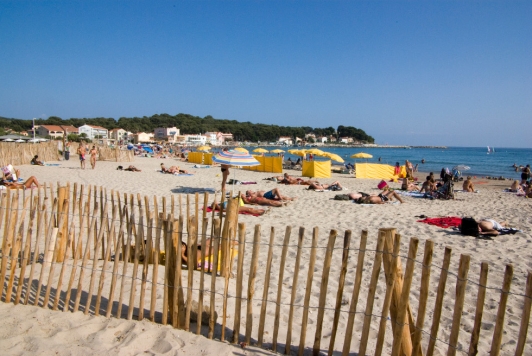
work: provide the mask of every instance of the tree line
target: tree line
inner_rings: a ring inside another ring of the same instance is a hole
[[[109,130],[119,128],[135,133],[142,132],[153,132],[156,127],[176,127],[180,129],[181,134],[198,134],[208,132],[215,132],[232,133],[235,141],[267,142],[276,141],[282,136],[294,138],[303,138],[308,134],[313,134],[317,137],[322,136],[350,137],[355,140],[374,144],[374,138],[366,134],[364,130],[350,126],[341,125],[336,129],[332,127],[320,128],[314,128],[306,126],[300,127],[281,126],[247,122],[239,122],[235,120],[216,119],[211,116],[201,117],[180,113],[176,115],[158,114],[148,117],[120,117],[119,119],[99,117],[95,118],[71,118],[65,120],[56,116],[52,116],[46,119],[35,119],[35,125],[68,125],[79,127],[85,124],[104,127]],[[18,132],[31,130],[33,126],[33,120],[26,120],[0,117],[0,128],[8,128]]]

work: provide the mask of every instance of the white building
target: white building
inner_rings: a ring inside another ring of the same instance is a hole
[[[141,132],[142,133],[137,133],[133,135],[133,142],[136,144],[150,142],[154,141],[154,137],[153,133],[149,133]]]
[[[116,128],[109,131],[109,133],[110,139],[114,140],[116,142],[120,143],[124,143],[129,141],[128,136],[128,132],[125,130],[120,128]]]
[[[154,129],[154,139],[158,141],[167,141],[173,143],[177,142],[178,135],[179,137],[180,135],[180,131],[177,127],[173,127],[171,128],[158,128]]]
[[[207,142],[207,136],[203,135],[183,135],[185,139],[184,143],[191,145],[205,145]]]
[[[294,144],[293,143],[292,138],[290,137],[279,137],[279,140],[278,141],[283,144],[290,145]]]
[[[99,126],[87,125],[83,125],[78,128],[79,134],[85,133],[87,137],[88,138],[92,140],[96,138],[97,137],[101,139],[106,139],[109,137],[108,134],[108,130],[104,128]]]

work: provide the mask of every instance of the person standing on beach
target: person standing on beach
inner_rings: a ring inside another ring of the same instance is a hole
[[[229,169],[230,166],[229,165],[221,164],[222,179],[222,183],[221,188],[223,193],[225,190],[226,182],[229,175],[230,174]],[[226,148],[225,147],[222,151],[224,152],[229,150]]]
[[[92,169],[95,169],[96,162],[96,158],[97,150],[95,146],[93,144],[92,148],[89,153],[90,153],[90,161]]]
[[[71,143],[69,142],[67,142],[65,148],[64,152],[65,154],[65,160],[69,160],[70,150]]]
[[[81,169],[85,169],[85,160],[86,150],[82,142],[80,144],[77,150],[77,154],[79,155]]]
[[[530,166],[528,163],[522,170],[521,177],[521,184],[523,185],[529,181],[531,173]]]

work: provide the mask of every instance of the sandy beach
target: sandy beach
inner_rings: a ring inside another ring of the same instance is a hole
[[[433,305],[445,248],[453,249],[447,290],[447,298],[453,297],[460,254],[469,254],[471,258],[466,299],[462,320],[459,345],[467,349],[473,322],[481,262],[489,262],[488,288],[492,288],[485,303],[479,354],[489,353],[500,297],[495,290],[501,288],[506,264],[513,264],[514,271],[502,341],[501,354],[514,353],[519,332],[527,273],[532,267],[530,200],[502,190],[510,186],[511,181],[493,181],[479,177],[472,181],[479,193],[456,192],[454,200],[431,200],[403,196],[404,204],[358,205],[350,201],[335,201],[334,194],[354,192],[378,193],[378,179],[356,179],[349,175],[333,173],[332,178],[317,179],[325,184],[338,180],[347,190],[340,192],[307,190],[306,186],[278,184],[264,179],[277,174],[254,172],[231,168],[230,178],[257,184],[234,185],[234,191],[280,189],[282,194],[296,198],[286,206],[272,208],[262,216],[239,215],[239,222],[246,223],[246,241],[252,241],[254,226],[259,223],[262,233],[256,294],[261,295],[260,287],[264,281],[264,266],[271,227],[275,228],[275,245],[282,245],[286,226],[292,226],[292,244],[297,244],[297,232],[301,226],[306,229],[300,276],[306,276],[313,227],[319,229],[318,247],[325,249],[330,230],[338,231],[328,288],[336,294],[341,266],[341,250],[345,230],[352,230],[351,248],[357,249],[362,230],[368,230],[368,250],[374,250],[379,228],[394,227],[401,236],[401,256],[408,256],[409,238],[419,238],[417,260],[422,262],[424,242],[429,239],[434,242],[433,266],[427,316],[422,330],[430,332]],[[4,326],[0,332],[0,347],[6,355],[38,354],[49,355],[134,354],[171,355],[181,353],[189,355],[220,354],[265,354],[267,350],[223,343],[146,321],[127,321],[122,319],[86,316],[81,313],[62,313],[35,307],[1,303],[0,313]],[[141,172],[118,171],[117,166],[130,163],[97,162],[96,169],[80,169],[77,156],[73,155],[69,161],[50,162],[57,166],[20,166],[22,178],[34,176],[42,183],[95,185],[124,193],[160,198],[180,194],[220,190],[222,177],[219,167],[197,168],[192,164],[175,160],[138,157],[132,162]],[[468,216],[505,221],[522,232],[486,239],[464,236],[455,231],[417,222],[422,217]],[[439,335],[435,355],[447,354],[447,340],[453,315],[452,303],[443,308]],[[419,264],[415,270],[410,302],[416,316],[421,274]],[[161,162],[167,166],[176,165],[195,173],[189,176],[175,176],[158,172]],[[345,295],[351,295],[357,258],[354,252],[349,259]],[[351,347],[352,352],[358,351],[358,341],[363,315],[358,315]],[[373,256],[368,253],[363,280],[365,288],[369,284]],[[266,320],[265,349],[270,344],[273,327],[273,317]],[[329,309],[323,320],[324,338],[332,327],[333,319]],[[381,278],[376,293],[377,306],[384,300],[385,285]],[[272,275],[278,276],[280,252],[274,252]],[[378,321],[371,325],[369,351],[375,343]],[[297,305],[301,304],[305,289],[305,280],[300,278]],[[317,258],[314,280],[319,280],[324,260]],[[367,304],[362,291],[356,311],[364,311]],[[310,305],[318,305],[319,290],[312,290]],[[391,350],[393,335],[387,332],[384,350]],[[341,313],[339,324],[339,336],[346,325],[347,316]],[[290,254],[285,270],[290,271],[295,264]],[[299,322],[303,311],[296,309],[294,326]],[[307,353],[311,352],[313,335],[307,337]],[[277,286],[271,285],[269,299],[274,300]],[[532,352],[530,336],[525,347],[525,354]],[[287,170],[289,174],[300,177],[301,171]],[[334,308],[335,300],[326,301],[327,308]],[[317,313],[312,312],[308,319],[314,324]],[[423,334],[422,346],[426,346],[429,335]],[[336,338],[337,345],[343,345],[343,335]],[[284,283],[289,283],[291,273],[287,272]],[[400,183],[388,183],[393,188],[400,188]],[[376,306],[372,314],[379,315],[381,310]],[[328,348],[328,341],[321,344],[322,350]],[[253,338],[256,338],[257,321],[254,325]],[[249,270],[247,255],[244,269]],[[427,174],[418,173],[421,181]],[[454,189],[461,189],[461,183],[457,183]],[[210,203],[215,196],[210,193]]]

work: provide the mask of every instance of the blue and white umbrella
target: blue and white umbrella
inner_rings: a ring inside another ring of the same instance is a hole
[[[234,150],[228,151],[222,151],[213,156],[213,161],[220,164],[234,166],[256,166],[261,164],[255,158],[248,153],[238,151]],[[234,183],[233,185],[232,195],[234,192]]]

